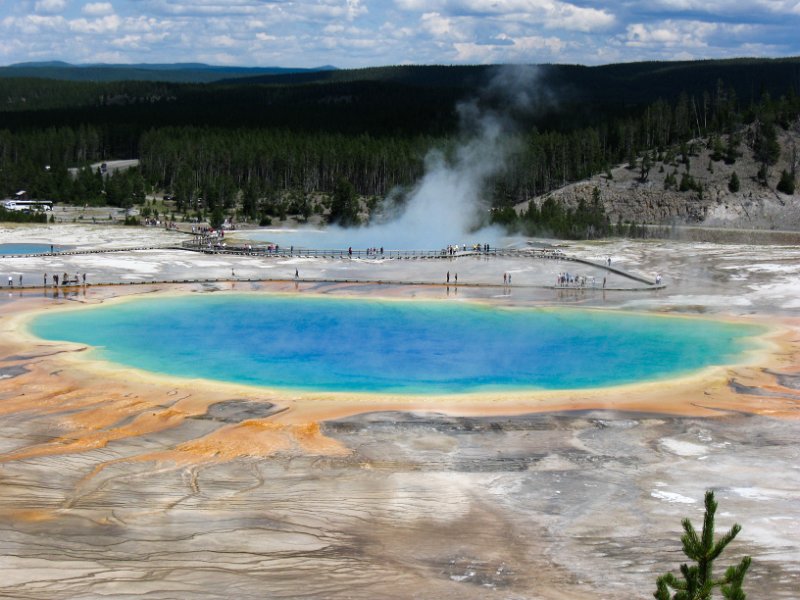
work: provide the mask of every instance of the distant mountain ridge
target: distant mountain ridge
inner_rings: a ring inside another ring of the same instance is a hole
[[[97,82],[120,81],[155,81],[179,83],[212,83],[223,79],[235,80],[241,77],[275,76],[295,74],[315,73],[335,70],[337,68],[329,65],[311,68],[255,67],[209,65],[202,63],[146,63],[124,64],[102,63],[73,64],[62,61],[37,61],[16,63],[0,68],[0,77],[25,77],[72,81],[93,81]]]
[[[396,65],[350,69],[339,69],[330,65],[308,68],[221,66],[201,63],[71,64],[61,61],[27,62],[0,67],[0,79],[29,78],[92,83],[143,82],[186,84],[219,84],[223,86],[273,86],[290,87],[316,85],[336,86],[362,84],[419,89],[423,88],[448,95],[484,91],[500,70],[507,69],[506,86],[515,79],[514,69],[535,69],[535,77],[523,76],[532,85],[564,103],[590,110],[599,105],[617,105],[622,111],[631,106],[651,102],[658,98],[673,100],[681,93],[700,94],[714,88],[718,81],[733,89],[740,100],[757,101],[763,93],[780,94],[789,89],[800,95],[800,57],[780,58],[745,58],[692,61],[653,61],[592,66],[560,64],[518,65]]]
[[[590,66],[572,64],[488,65],[406,65],[283,73],[272,73],[238,78],[234,81],[221,80],[220,83],[286,85],[319,84],[337,84],[366,81],[415,87],[478,89],[484,87],[503,69],[507,69],[506,85],[514,80],[513,69],[535,69],[535,78],[523,74],[522,78],[558,94],[561,101],[575,102],[634,104],[653,101],[657,98],[674,98],[680,93],[701,93],[713,87],[718,80],[734,87],[739,96],[757,100],[762,92],[781,93],[790,88],[800,95],[800,57],[779,58],[739,58],[719,60],[679,61],[651,61]]]

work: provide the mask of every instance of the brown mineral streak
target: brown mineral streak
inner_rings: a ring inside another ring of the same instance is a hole
[[[799,418],[797,392],[781,386],[763,365],[779,366],[782,372],[798,373],[798,320],[787,320],[769,335],[767,346],[750,364],[708,369],[686,378],[594,390],[535,391],[426,397],[331,393],[287,393],[233,384],[158,376],[86,358],[78,345],[37,340],[19,329],[26,319],[42,310],[41,300],[15,301],[1,323],[0,355],[6,364],[21,364],[30,371],[0,383],[0,414],[25,418],[26,414],[48,415],[56,421],[59,434],[49,441],[17,449],[0,456],[0,462],[77,452],[104,447],[111,442],[157,433],[177,427],[187,419],[205,415],[210,405],[234,397],[255,401],[269,400],[283,409],[272,416],[224,425],[202,436],[157,453],[142,454],[126,460],[172,462],[175,466],[232,460],[239,457],[263,457],[278,453],[342,456],[349,452],[342,444],[323,435],[319,423],[368,412],[391,411],[435,412],[463,416],[516,415],[539,412],[599,409],[692,416],[714,416],[731,410],[791,419]],[[732,380],[771,393],[767,397],[734,392],[728,383]]]

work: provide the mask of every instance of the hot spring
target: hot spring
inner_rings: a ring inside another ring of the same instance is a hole
[[[705,319],[572,309],[500,308],[470,302],[382,300],[250,294],[214,294],[138,299],[78,310],[59,311],[35,317],[29,328],[38,337],[90,345],[96,358],[167,375],[309,391],[428,394],[449,394],[496,391],[573,389],[611,386],[676,377],[711,366],[741,362],[745,353],[759,346],[755,337],[764,332],[764,327]]]

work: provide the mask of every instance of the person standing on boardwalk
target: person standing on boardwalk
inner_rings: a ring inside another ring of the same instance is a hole
[[[446,283],[449,284],[450,280],[450,273],[448,269],[446,277]]]
[[[297,267],[295,270],[295,279],[298,279],[299,277],[299,273]]]
[[[47,273],[44,273],[43,280],[43,286],[46,287],[47,285]]]

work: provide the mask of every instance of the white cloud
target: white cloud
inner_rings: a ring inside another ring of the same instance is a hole
[[[445,5],[445,1],[435,0],[395,0],[395,4],[398,9],[409,12],[442,11]]]
[[[115,32],[120,28],[121,19],[116,15],[109,15],[107,16],[90,20],[82,18],[69,21],[69,29],[74,32],[79,33],[86,33],[101,34]]]
[[[459,28],[455,20],[437,13],[433,12],[423,14],[420,18],[420,25],[423,30],[435,38],[446,39],[463,39],[465,35]]]
[[[562,62],[593,64],[639,60],[744,56],[794,56],[800,54],[800,0],[653,0],[645,5],[621,0],[601,3],[584,0],[393,0],[389,3],[364,0],[125,0],[25,0],[12,3],[0,0],[0,7],[16,7],[0,15],[0,57],[5,63],[58,58],[72,62],[92,59],[100,47],[119,54],[122,62],[221,61],[245,65],[311,66],[330,63],[342,67],[413,63]]]
[[[211,37],[211,45],[218,47],[224,47],[231,48],[237,46],[237,41],[233,38],[227,35],[219,35]]]
[[[358,17],[368,12],[367,7],[361,4],[361,0],[347,0],[347,16],[348,20],[353,20]]]
[[[626,37],[627,45],[638,47],[647,46],[684,47],[696,47],[705,46],[707,36],[717,30],[716,24],[693,21],[678,22],[674,21],[665,21],[660,23],[648,24],[638,23],[627,26]]]
[[[51,31],[57,31],[65,28],[66,21],[61,15],[27,15],[20,17],[6,17],[3,21],[3,26],[13,34],[38,35]]]
[[[757,0],[753,2],[743,2],[739,0],[654,0],[648,5],[651,10],[662,12],[691,12],[720,15],[745,14],[755,14],[764,11],[774,14],[800,14],[800,3],[796,0]]]
[[[256,13],[263,4],[246,0],[232,0],[228,3],[224,0],[196,0],[189,2],[166,0],[145,0],[145,4],[151,13],[170,15],[192,16],[205,15],[247,15]]]
[[[434,0],[430,2],[422,0],[396,0],[396,5],[402,10],[409,12],[435,13],[455,18],[469,18],[479,21],[487,19],[495,19],[541,25],[549,28],[583,32],[610,27],[615,21],[614,15],[606,10],[579,6],[558,0]]]
[[[567,45],[563,40],[557,37],[527,36],[516,38],[511,38],[505,35],[501,35],[496,38],[495,43],[478,44],[473,42],[455,43],[456,55],[459,62],[479,63],[483,64],[514,63],[524,62],[529,63],[545,60],[549,61],[560,55]]]
[[[143,47],[141,43],[142,39],[142,35],[129,34],[122,37],[111,40],[111,45],[121,48],[130,50],[135,49],[140,49]]]
[[[114,9],[111,3],[107,2],[96,2],[94,3],[88,3],[83,6],[82,11],[86,15],[94,17],[108,15],[114,13]]]
[[[66,0],[39,0],[35,3],[34,8],[35,12],[45,14],[54,14],[63,11],[66,7]]]
[[[737,40],[756,35],[760,27],[747,24],[729,24],[689,20],[685,21],[671,20],[666,20],[661,22],[649,23],[637,23],[628,25],[622,42],[628,47],[658,49],[658,48],[673,49],[678,48],[689,49],[708,48],[714,46],[714,40],[718,39],[723,48],[742,45]],[[727,51],[721,49],[714,53],[718,56],[731,56]],[[698,53],[694,53],[692,57],[696,58]],[[665,58],[674,58],[674,56],[669,56]]]
[[[736,52],[733,56],[739,57],[742,56],[747,56],[768,57],[777,55],[780,51],[780,48],[773,44],[763,43],[746,43],[737,47]]]

